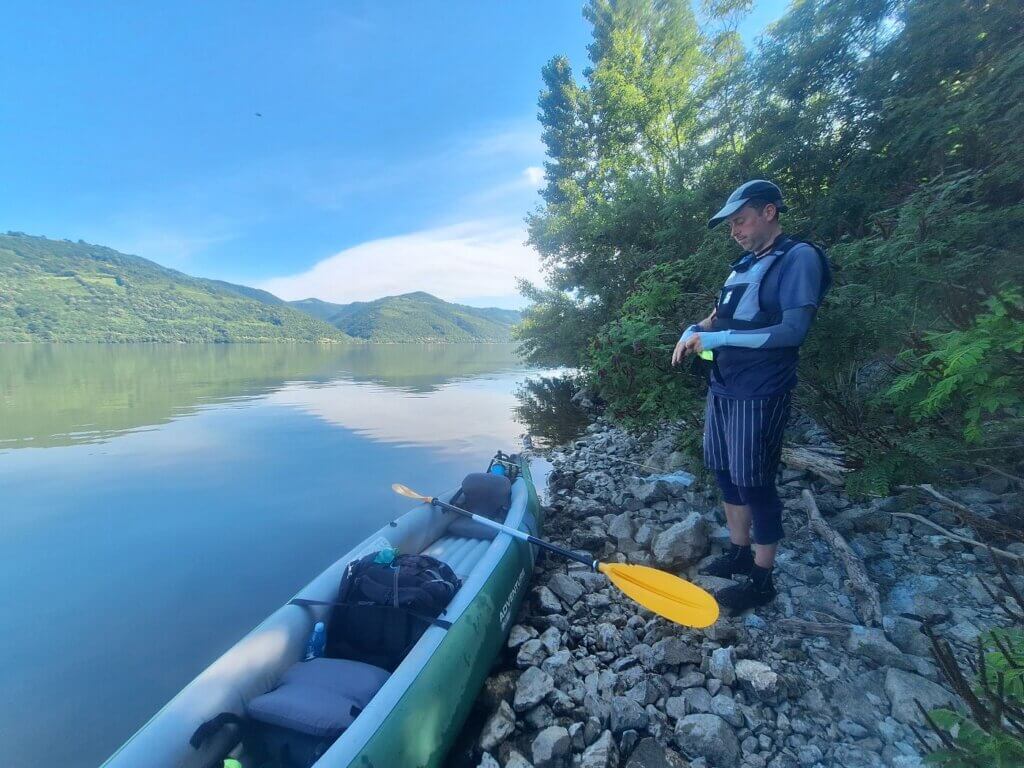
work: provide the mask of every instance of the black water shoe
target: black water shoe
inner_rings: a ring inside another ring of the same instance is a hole
[[[731,616],[736,616],[749,609],[765,605],[773,600],[777,595],[772,579],[772,569],[764,569],[755,564],[751,566],[749,579],[741,584],[725,588],[716,594],[716,598],[721,607],[727,609]]]
[[[731,579],[735,574],[744,575],[749,575],[751,568],[754,564],[753,554],[750,545],[739,545],[732,543],[729,551],[712,561],[699,572],[703,574],[722,578]]]

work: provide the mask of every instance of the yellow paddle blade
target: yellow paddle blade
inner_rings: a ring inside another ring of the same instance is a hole
[[[669,573],[645,566],[614,563],[600,563],[598,567],[621,591],[641,605],[661,616],[683,626],[702,628],[712,625],[719,617],[719,607],[712,595],[695,585]]]
[[[391,485],[393,491],[400,495],[410,498],[426,502],[430,502],[432,497],[419,494],[406,486],[398,483],[395,483]]]

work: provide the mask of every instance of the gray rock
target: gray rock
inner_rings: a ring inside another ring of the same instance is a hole
[[[706,554],[709,546],[709,524],[698,512],[694,511],[680,522],[673,525],[655,538],[651,547],[651,552],[657,565],[665,568],[684,567],[697,562]]]
[[[702,656],[700,647],[675,636],[657,641],[651,648],[652,659],[655,665],[675,666],[681,664],[700,664]]]
[[[566,605],[571,606],[577,603],[584,593],[584,589],[578,581],[565,574],[559,573],[555,573],[548,581],[548,586],[553,593],[563,601]]]
[[[888,669],[885,678],[885,692],[891,702],[891,714],[897,720],[905,724],[913,723],[920,724],[921,718],[914,699],[919,700],[926,710],[953,706],[955,701],[951,693],[937,684],[915,674],[895,669]]]
[[[571,741],[567,729],[560,726],[549,726],[540,732],[533,741],[531,747],[533,763],[536,768],[552,768],[563,762],[563,758],[569,755],[571,747]]]
[[[554,682],[551,676],[537,667],[530,667],[523,672],[518,681],[513,702],[513,707],[516,712],[525,712],[540,703],[554,688]]]
[[[566,686],[576,679],[576,677],[573,666],[573,658],[571,652],[563,648],[550,656],[541,663],[541,669],[550,675],[557,686]]]
[[[584,698],[583,706],[586,713],[589,717],[597,720],[600,724],[602,728],[608,725],[611,715],[611,705],[607,700],[598,694],[594,693],[587,693]]]
[[[689,768],[690,764],[673,750],[663,745],[653,738],[644,738],[639,742],[626,763],[625,768]]]
[[[940,620],[950,615],[951,607],[956,604],[958,597],[956,591],[950,585],[948,581],[931,575],[917,574],[900,579],[894,584],[884,602],[883,608],[887,614],[899,614],[908,613],[930,620]]]
[[[619,631],[615,625],[608,622],[602,622],[595,627],[597,638],[597,649],[608,651],[615,653],[624,648],[624,644]]]
[[[821,762],[824,757],[822,750],[814,744],[801,746],[797,748],[797,759],[802,768],[811,768],[815,765]]]
[[[542,642],[538,639],[530,639],[521,645],[517,654],[516,662],[518,667],[522,669],[540,665],[547,655],[547,652]]]
[[[883,628],[889,640],[903,652],[919,656],[928,656],[931,652],[931,644],[927,637],[922,630],[923,625],[919,622],[907,618],[895,616],[884,616],[883,621]]]
[[[487,720],[482,731],[480,739],[480,748],[486,752],[496,748],[514,732],[516,721],[515,712],[507,702],[502,701],[497,711]]]
[[[561,643],[561,638],[559,630],[553,626],[545,630],[541,635],[539,639],[549,654],[557,652]]]
[[[524,718],[525,722],[529,729],[534,732],[538,732],[550,726],[555,724],[555,718],[552,709],[545,702],[528,711]],[[552,695],[559,692],[555,691]]]
[[[892,519],[890,514],[878,508],[851,508],[844,511],[832,519],[831,523],[838,532],[846,536],[856,533],[869,533],[873,532],[884,533],[890,528]]]
[[[909,671],[915,668],[901,650],[887,639],[883,630],[855,625],[850,627],[850,633],[845,647],[851,654],[873,661],[880,666],[888,666],[895,667]]]
[[[579,768],[618,768],[619,762],[619,753],[611,732],[606,729],[595,742],[588,747],[583,753]]]
[[[677,723],[675,730],[675,741],[688,755],[706,758],[709,768],[734,768],[740,760],[740,747],[736,736],[732,729],[722,718],[712,714],[696,714],[686,716]]]
[[[749,684],[752,690],[761,696],[768,697],[776,695],[778,686],[778,675],[765,663],[749,659],[741,659],[735,663],[735,671],[737,679]]]
[[[744,718],[740,709],[735,700],[721,693],[712,698],[710,704],[710,712],[719,716],[735,728],[741,728],[744,724]]]
[[[532,627],[519,624],[515,624],[510,631],[508,642],[508,647],[514,649],[531,639],[536,638],[538,634],[537,630]]]
[[[695,670],[690,670],[680,675],[676,682],[675,687],[678,689],[693,687],[703,686],[705,682],[705,674]]]
[[[477,767],[478,768],[501,768],[500,764],[492,755],[485,751]]]
[[[629,729],[639,730],[646,727],[648,720],[647,713],[639,703],[625,696],[614,696],[611,701],[611,711],[610,720],[612,733],[620,734]]]
[[[709,691],[703,688],[691,688],[683,690],[681,697],[685,702],[687,714],[694,713],[706,713],[711,711],[712,697]]]
[[[535,590],[535,596],[537,611],[542,615],[548,615],[561,613],[563,609],[559,600],[555,594],[546,586],[541,586]]]
[[[665,710],[668,715],[675,719],[682,719],[689,713],[688,709],[687,700],[681,696],[675,696],[667,699],[665,706]]]
[[[632,540],[634,535],[634,528],[633,523],[630,517],[627,513],[623,513],[614,517],[608,526],[608,535],[618,540]]]
[[[876,728],[886,698],[885,687],[885,670],[874,670],[867,673],[856,675],[849,679],[834,684],[831,702],[837,711],[849,719],[872,731]]]
[[[724,647],[713,650],[708,668],[709,674],[716,678],[726,685],[732,685],[736,680],[733,658],[734,650],[730,647]]]

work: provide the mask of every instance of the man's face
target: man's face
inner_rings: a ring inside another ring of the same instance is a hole
[[[774,233],[776,208],[774,204],[768,203],[760,212],[754,207],[748,204],[727,219],[727,223],[730,228],[730,235],[744,250],[753,251],[758,251],[766,245]]]

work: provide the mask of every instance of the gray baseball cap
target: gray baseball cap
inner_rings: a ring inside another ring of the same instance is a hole
[[[729,197],[726,203],[707,223],[710,230],[727,218],[735,213],[747,203],[753,200],[758,200],[774,203],[780,212],[786,211],[787,207],[783,201],[782,193],[779,187],[773,183],[765,180],[751,180],[738,187]]]

